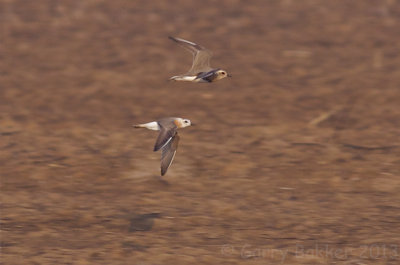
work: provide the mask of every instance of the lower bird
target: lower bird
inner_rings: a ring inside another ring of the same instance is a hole
[[[173,160],[175,156],[177,150],[178,144],[180,137],[178,136],[177,129],[187,127],[193,125],[189,119],[186,119],[174,117],[167,117],[159,120],[150,122],[148,123],[133,125],[136,128],[146,128],[152,130],[160,131],[158,136],[154,147],[154,151],[162,150],[161,159],[161,176],[165,175]]]
[[[201,82],[208,82],[208,83],[217,81],[226,77],[232,77],[226,71],[219,68],[214,69],[210,67],[210,59],[212,56],[211,52],[203,47],[195,43],[183,39],[172,37],[168,37],[172,40],[181,46],[189,51],[193,54],[193,61],[191,69],[187,73],[183,75],[175,76],[171,77],[170,80],[178,81]]]

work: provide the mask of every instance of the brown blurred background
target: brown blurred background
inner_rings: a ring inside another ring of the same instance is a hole
[[[0,6],[1,37],[0,42],[1,264],[385,264],[399,264],[400,256],[400,56],[400,3],[394,0],[362,1],[285,0],[153,1],[50,0],[46,1],[2,0]],[[198,126],[182,129],[180,146],[174,162],[162,182],[159,177],[159,153],[151,152],[157,133],[145,130],[134,130],[131,125],[170,116],[190,118]],[[227,70],[234,77],[210,84],[168,82],[168,77],[188,71],[192,56],[168,39],[169,34],[199,43],[213,51],[212,65]]]

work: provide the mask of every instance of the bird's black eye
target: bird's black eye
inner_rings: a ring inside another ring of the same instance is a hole
[[[186,123],[188,123],[188,121],[183,121]]]

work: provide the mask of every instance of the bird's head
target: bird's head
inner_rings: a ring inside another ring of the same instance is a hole
[[[176,118],[176,120],[174,121],[176,125],[178,128],[182,128],[187,127],[193,125],[189,119]]]
[[[231,77],[231,75],[227,73],[227,71],[221,69],[215,72],[217,76],[216,79],[218,80],[222,79],[226,77]]]

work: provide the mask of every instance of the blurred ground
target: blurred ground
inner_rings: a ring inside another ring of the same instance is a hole
[[[1,264],[388,264],[399,264],[400,256],[400,90],[399,44],[400,40],[400,4],[396,1],[331,1],[313,0],[195,1],[26,1],[9,0],[1,2],[0,92],[1,234]],[[198,125],[180,131],[181,141],[175,161],[162,182],[159,178],[159,153],[151,152],[157,133],[144,130],[134,130],[131,125],[168,116],[178,116],[190,119]],[[235,77],[211,84],[172,83],[166,81],[170,76],[186,72],[191,64],[191,56],[166,38],[169,34],[198,42],[214,52],[213,66],[224,68]]]

